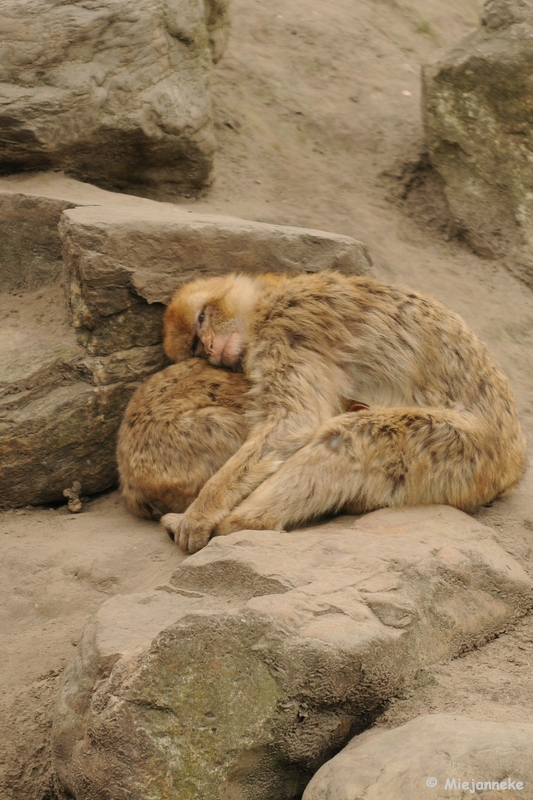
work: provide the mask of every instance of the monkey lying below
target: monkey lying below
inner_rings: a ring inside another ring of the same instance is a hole
[[[244,442],[247,434],[247,424],[244,416],[248,383],[242,374],[216,369],[202,359],[194,358],[171,366],[154,375],[136,390],[128,405],[118,434],[117,457],[121,490],[129,510],[137,516],[159,519],[165,512],[184,512],[207,481]]]
[[[129,511],[136,516],[158,520],[168,512],[183,512],[191,504],[207,481],[245,441],[247,432],[246,410],[248,382],[242,374],[218,369],[199,358],[192,358],[167,368],[153,375],[136,390],[127,407],[118,433],[117,456],[121,491]],[[355,402],[347,410],[356,411],[369,406]]]
[[[166,311],[164,326],[165,352],[175,361],[199,354],[215,366],[242,368],[250,384],[246,415],[249,431],[245,442],[207,482],[183,515],[166,514],[161,521],[183,550],[194,552],[205,546],[211,536],[241,529],[285,529],[328,513],[360,513],[381,507],[441,503],[469,511],[496,498],[518,482],[525,467],[525,444],[508,381],[483,344],[457,315],[423,294],[362,277],[348,277],[331,271],[312,275],[251,277],[236,275],[196,281],[179,288]],[[346,401],[368,403],[370,408],[346,414]]]

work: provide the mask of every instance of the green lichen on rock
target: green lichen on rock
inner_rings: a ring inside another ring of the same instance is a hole
[[[53,736],[55,766],[60,784],[78,800],[295,800],[300,797],[312,774],[356,733],[366,728],[380,708],[422,667],[452,657],[487,640],[532,606],[532,583],[522,568],[493,541],[490,531],[457,510],[445,506],[411,509],[385,509],[365,516],[345,529],[312,529],[288,535],[272,531],[248,531],[214,538],[208,546],[185,561],[166,590],[118,596],[103,605],[88,625],[74,659],[67,668],[58,700]],[[251,582],[241,587],[240,575],[256,573],[255,593],[250,597]],[[228,569],[211,570],[225,563]]]
[[[144,720],[149,731],[151,750],[160,756],[163,764],[161,792],[165,786],[173,800],[188,800],[192,797],[215,796],[232,771],[239,771],[239,761],[248,750],[248,762],[256,758],[258,752],[266,752],[275,740],[275,725],[280,697],[280,690],[265,664],[255,655],[249,638],[254,632],[230,616],[218,620],[206,619],[204,626],[181,624],[179,631],[161,635],[147,659],[147,665],[126,695],[126,702],[134,702],[137,707],[138,725]]]

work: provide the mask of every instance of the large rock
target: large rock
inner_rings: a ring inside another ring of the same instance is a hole
[[[216,539],[177,568],[169,586],[153,592],[114,598],[102,606],[85,631],[73,661],[66,670],[56,712],[53,737],[55,765],[63,791],[79,800],[122,800],[197,799],[286,800],[299,797],[314,772],[355,734],[367,726],[375,711],[424,665],[452,657],[489,639],[532,605],[532,583],[518,564],[495,543],[489,530],[459,511],[446,507],[377,511],[354,522],[347,520],[301,532],[243,532]]]
[[[69,277],[69,294],[74,323],[81,341],[91,353],[105,355],[114,350],[160,341],[162,309],[179,285],[194,278],[243,270],[249,274],[271,271],[295,273],[331,268],[350,274],[362,274],[369,270],[370,262],[365,246],[349,237],[317,231],[248,221],[235,218],[184,212],[182,207],[154,203],[149,206],[130,208],[95,206],[77,208],[63,212],[59,230]]]
[[[27,169],[60,168],[79,178],[102,186],[146,194],[152,191],[193,194],[209,183],[215,147],[207,82],[211,61],[210,43],[215,58],[220,57],[227,37],[227,0],[108,0],[104,2],[65,3],[48,0],[0,0],[1,61],[0,66],[0,171],[5,173]]]
[[[348,237],[323,232],[256,223],[234,218],[199,215],[173,205],[107,192],[60,175],[44,174],[0,180],[0,289],[4,314],[0,329],[0,505],[21,505],[61,500],[65,489],[78,479],[85,494],[100,491],[116,483],[115,438],[123,412],[136,385],[166,364],[161,345],[161,321],[165,305],[176,286],[196,276],[237,270],[310,271],[332,266],[354,275],[368,271],[370,262],[363,245]]]
[[[28,292],[62,280],[64,272],[60,240],[57,229],[63,210],[79,206],[93,206],[145,208],[153,205],[150,201],[131,195],[119,195],[73,179],[59,173],[45,173],[24,173],[0,178],[0,292],[21,291]]]
[[[524,0],[490,0],[485,4],[481,27],[466,38],[437,63],[423,69],[424,98],[423,105],[431,161],[443,180],[447,199],[457,232],[463,235],[477,252],[486,256],[504,258],[523,280],[533,286],[533,144],[530,136],[533,123],[533,104],[529,101],[533,76],[533,6]]]
[[[305,791],[302,800],[415,800],[438,800],[442,798],[475,796],[487,800],[506,797],[530,799],[533,795],[533,724],[481,721],[448,714],[436,714],[418,718],[396,729],[369,731],[352,740],[346,748],[320,769]]]

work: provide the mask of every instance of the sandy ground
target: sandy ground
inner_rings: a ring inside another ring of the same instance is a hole
[[[213,73],[212,91],[219,142],[218,175],[211,191],[193,206],[196,210],[227,213],[258,220],[312,227],[352,235],[368,244],[378,276],[427,291],[460,313],[487,343],[510,377],[530,443],[533,431],[533,293],[514,279],[501,263],[480,260],[460,243],[448,238],[444,204],[438,182],[425,165],[421,117],[419,66],[434,59],[478,23],[478,0],[370,0],[233,0],[233,33],[228,52]],[[65,508],[10,511],[1,515],[0,538],[1,641],[0,800],[51,800],[48,741],[54,697],[60,676],[88,618],[108,596],[164,584],[182,557],[156,524],[130,519],[116,493],[90,501],[82,515],[71,516]],[[426,711],[456,711],[481,719],[531,721],[533,710],[533,618],[526,618],[512,631],[453,662],[422,671],[415,684],[391,702],[377,725],[396,725]],[[481,511],[478,518],[492,527],[499,542],[533,574],[533,474],[531,468],[516,493]]]

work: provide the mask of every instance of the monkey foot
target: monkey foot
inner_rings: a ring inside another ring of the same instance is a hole
[[[212,525],[190,519],[186,514],[169,513],[163,516],[160,521],[163,527],[179,547],[183,551],[191,554],[196,552],[206,546],[211,536],[212,529]]]
[[[176,535],[179,535],[179,530],[180,524],[184,514],[174,513],[169,513],[162,516],[159,521],[162,526],[166,531],[171,539],[176,542]]]

